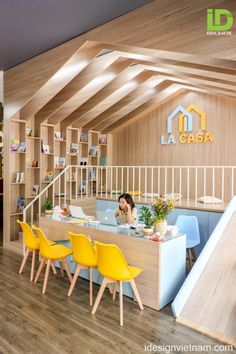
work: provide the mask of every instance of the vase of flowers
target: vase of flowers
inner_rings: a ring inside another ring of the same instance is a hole
[[[166,218],[169,213],[175,208],[175,204],[173,199],[169,198],[166,196],[161,196],[156,198],[152,204],[152,209],[154,216],[154,229],[156,232],[160,232],[161,235],[165,235],[165,234],[167,230],[167,222]]]
[[[149,237],[152,235],[153,235],[153,226],[154,220],[152,211],[147,207],[143,206],[141,208],[141,213],[139,219],[141,221],[145,224],[143,230],[143,232],[144,236]]]

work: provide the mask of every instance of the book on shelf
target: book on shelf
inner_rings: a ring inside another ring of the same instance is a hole
[[[96,179],[96,172],[94,171],[89,171],[88,174],[88,180],[91,181],[95,181]]]
[[[37,196],[39,193],[39,185],[34,185],[32,189],[32,196]]]
[[[87,191],[87,185],[86,180],[81,180],[83,181],[80,181],[79,189],[79,193],[86,193]]]
[[[24,183],[25,181],[25,173],[23,172],[16,172],[15,181],[15,183]]]
[[[78,154],[79,150],[79,145],[76,143],[71,143],[70,149],[70,153],[73,154]]]
[[[88,143],[88,132],[81,132],[80,138],[80,142],[84,143]]]
[[[80,166],[87,166],[88,164],[88,158],[86,157],[81,157],[80,160],[80,164],[79,162]]]
[[[62,132],[58,131],[55,131],[54,134],[54,139],[57,141],[63,141],[63,136]]]
[[[23,197],[19,197],[17,201],[16,208],[17,208],[17,212],[22,212],[25,207],[26,203],[25,202],[25,198]]]
[[[50,152],[50,145],[46,144],[43,143],[43,140],[41,140],[41,152],[47,154],[51,153]]]
[[[54,168],[63,168],[61,169],[65,168],[66,163],[66,159],[64,157],[60,157],[56,156],[54,158]]]
[[[101,134],[99,137],[99,144],[106,145],[107,143],[107,134]]]
[[[20,145],[20,140],[18,139],[12,138],[10,141],[10,150],[13,151],[18,151],[19,143]]]
[[[26,134],[27,136],[31,136],[32,134],[32,129],[30,128],[26,128]]]
[[[100,166],[107,166],[108,164],[108,157],[106,156],[102,156],[101,155],[100,159],[99,163],[100,161]]]
[[[98,147],[96,146],[91,145],[89,149],[89,155],[95,157],[98,155]]]
[[[19,152],[25,152],[26,150],[26,142],[21,141],[19,144],[18,149]]]

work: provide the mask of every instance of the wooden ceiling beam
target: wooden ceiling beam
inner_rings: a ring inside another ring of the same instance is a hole
[[[160,87],[161,83],[164,88],[169,86],[169,82],[168,82],[163,79],[161,79],[156,76],[154,78],[152,75],[152,77],[145,81],[140,85],[132,92],[120,100],[118,101],[112,106],[103,112],[98,115],[93,119],[89,121],[86,125],[82,125],[84,129],[88,130],[91,129],[95,129],[95,127],[104,122],[111,117],[118,111],[119,111],[129,105],[132,104],[133,101],[142,96],[149,90],[159,85],[159,89]],[[166,81],[162,83],[161,82],[161,81]]]
[[[104,100],[98,103],[96,106],[74,122],[73,125],[75,127],[83,127],[95,119],[97,121],[96,117],[103,115],[104,112],[108,112],[111,110],[115,109],[115,107],[120,106],[129,98],[131,100],[138,97],[139,95],[144,93],[147,89],[148,82],[151,86],[150,80],[153,75],[153,71],[144,71],[137,76],[134,80],[130,80],[127,84],[122,86],[119,90],[115,91]],[[155,79],[155,82],[151,85],[156,86],[161,79]]]
[[[80,89],[97,75],[98,75],[104,70],[117,60],[118,56],[113,52],[108,54],[104,57],[93,58],[87,66],[76,76],[60,91],[43,107],[40,110],[36,115],[36,120],[41,121],[48,119],[52,115],[64,104],[72,97],[77,93],[79,89]]]
[[[125,104],[119,109],[119,106],[113,113],[113,114],[108,117],[105,121],[101,121],[100,123],[93,127],[93,129],[98,131],[102,131],[111,125],[119,120],[130,112],[134,110],[138,107],[143,106],[143,104],[148,104],[148,102],[152,101],[152,99],[164,90],[167,90],[171,85],[172,87],[172,82],[170,81],[163,81],[155,87],[150,89],[141,95],[140,95],[135,99],[130,100],[130,101]]]
[[[77,85],[76,93],[70,98],[51,115],[48,119],[48,123],[56,124],[60,122],[64,119],[76,109],[109,83],[117,77],[117,75],[130,65],[132,61],[126,58],[118,58],[109,65],[106,69],[101,71],[97,67],[97,71],[90,74],[85,77],[80,78],[80,80]]]
[[[81,46],[71,58],[43,85],[30,100],[29,99],[22,108],[20,113],[21,119],[27,120],[31,117],[37,112],[52,98],[60,91],[85,67],[100,53],[103,47],[97,43],[93,42],[87,42]]]
[[[123,116],[118,119],[113,123],[102,129],[102,132],[106,133],[110,133],[114,130],[120,127],[124,127],[126,123],[128,124],[131,120],[135,119],[135,120],[140,118],[155,109],[159,106],[164,103],[168,100],[184,92],[184,89],[182,89],[177,85],[173,85],[161,92],[156,96],[147,102],[138,107],[137,107],[126,115]]]

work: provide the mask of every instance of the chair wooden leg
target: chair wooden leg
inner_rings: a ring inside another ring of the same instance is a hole
[[[64,266],[68,277],[70,281],[71,284],[72,281],[72,276],[68,265],[66,259],[63,259]]]
[[[192,263],[192,257],[191,250],[188,248],[187,250],[189,262],[190,269],[191,269],[193,264]]]
[[[92,306],[93,302],[93,269],[94,268],[90,267],[90,306]]]
[[[108,281],[107,278],[104,278],[99,290],[97,297],[95,302],[91,313],[94,314],[95,314],[98,306],[100,302],[102,296],[106,287]]]
[[[36,250],[33,250],[32,253],[32,259],[31,270],[30,281],[32,282],[34,279],[35,261],[36,254]]]
[[[51,267],[55,276],[57,273],[54,262],[52,260],[51,265]]]
[[[134,293],[136,299],[140,308],[140,310],[143,310],[144,309],[142,304],[140,296],[134,280],[133,278],[130,282]]]
[[[75,286],[77,278],[79,274],[81,268],[80,268],[79,264],[78,264],[75,271],[70,287],[67,295],[70,296],[71,296],[73,290]]]
[[[123,326],[123,284],[121,280],[119,283],[119,292],[120,308],[120,326]]]
[[[59,263],[60,271],[62,277],[64,277],[64,273],[63,266],[61,261],[57,262]]]
[[[196,253],[194,248],[191,248],[192,258],[193,256],[193,261],[196,262],[197,258]]]
[[[41,258],[41,260],[36,276],[34,282],[36,283],[37,282],[41,272],[44,266],[45,260],[42,256]]]
[[[108,287],[110,294],[113,294],[113,291],[111,283],[108,283]]]
[[[30,250],[31,249],[27,248],[23,259],[20,267],[19,274],[20,274],[22,273],[26,262],[30,252]]]
[[[43,287],[42,294],[45,294],[47,286],[47,285],[49,274],[50,269],[51,261],[52,260],[48,259],[47,264],[45,275]]]
[[[116,281],[114,284],[113,293],[113,301],[117,300],[116,299],[116,283],[117,285]]]

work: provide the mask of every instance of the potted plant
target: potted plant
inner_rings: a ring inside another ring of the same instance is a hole
[[[145,226],[144,225],[143,232],[144,236],[151,236],[153,233],[153,225],[154,221],[152,212],[151,211],[148,207],[144,206],[142,206],[141,209],[141,214],[139,218],[140,221],[144,222]]]
[[[161,236],[165,234],[167,230],[167,222],[166,218],[169,213],[175,208],[175,204],[173,199],[163,195],[164,196],[157,197],[152,204],[152,209],[154,216],[154,225],[155,231],[160,232]]]
[[[44,207],[45,211],[47,217],[50,217],[52,215],[53,211],[52,208],[53,210],[53,206],[51,200],[48,198],[47,198],[44,203]]]

